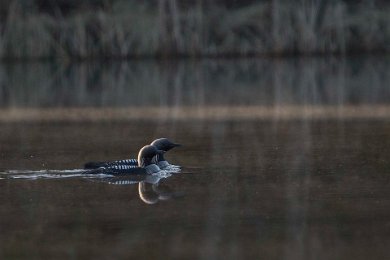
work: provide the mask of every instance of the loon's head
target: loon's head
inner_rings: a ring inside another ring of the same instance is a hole
[[[141,167],[145,167],[151,164],[155,164],[156,162],[156,161],[152,159],[157,155],[162,155],[165,151],[157,149],[155,146],[151,145],[147,145],[142,148],[141,149],[138,154],[138,166]]]
[[[180,144],[171,142],[171,141],[166,138],[160,138],[155,140],[150,144],[156,147],[158,149],[166,152],[172,149],[172,148],[181,146]],[[159,161],[163,161],[165,160],[163,156],[163,154],[158,154],[157,159]]]
[[[160,138],[155,140],[150,144],[156,147],[157,149],[162,150],[166,152],[172,149],[172,148],[181,146],[180,144],[171,142],[169,139],[165,138]]]

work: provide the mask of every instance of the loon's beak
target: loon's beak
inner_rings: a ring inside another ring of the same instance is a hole
[[[173,147],[181,147],[182,145],[177,143],[173,143]]]

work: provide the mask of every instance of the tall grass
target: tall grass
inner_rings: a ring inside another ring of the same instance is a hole
[[[311,0],[290,1],[282,0],[265,1],[234,9],[202,1],[196,1],[193,5],[183,6],[179,0],[160,0],[158,5],[152,5],[139,1],[114,1],[110,7],[89,11],[75,11],[65,16],[48,14],[35,11],[27,12],[22,10],[18,1],[14,0],[9,6],[6,19],[0,25],[0,59],[26,59],[53,58],[76,59],[101,58],[116,58],[170,56],[205,56],[306,54],[330,53],[365,52],[379,51],[390,52],[390,5],[376,6],[365,2],[350,6],[341,1]]]

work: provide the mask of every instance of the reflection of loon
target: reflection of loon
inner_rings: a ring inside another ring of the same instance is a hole
[[[159,183],[154,184],[150,184],[146,182],[140,182],[138,185],[138,190],[140,199],[144,202],[148,204],[154,204],[161,200],[168,200],[172,198],[181,196],[181,194],[172,191],[169,186],[165,185],[159,185]]]
[[[165,153],[161,150],[158,150],[155,146],[151,145],[146,145],[139,151],[138,156],[138,165],[126,165],[120,164],[113,162],[106,163],[93,171],[89,171],[85,173],[92,174],[96,174],[100,173],[117,175],[126,174],[151,174],[161,172],[161,169],[156,164],[156,156]]]
[[[137,166],[138,164],[138,160],[134,159],[124,159],[126,160],[121,160],[109,162],[90,162],[86,164],[85,163],[85,168],[89,169],[93,169],[101,167],[112,167],[115,165],[118,167],[124,167],[131,168],[131,166]],[[166,138],[160,138],[155,140],[150,144],[154,146],[159,150],[166,152],[172,149],[172,148],[181,146],[180,144],[174,143],[169,140]],[[156,164],[162,169],[174,170],[178,170],[180,167],[178,166],[169,164],[166,160],[163,155],[163,153],[158,153],[156,156],[155,161],[156,159]]]
[[[177,192],[171,189],[169,185],[165,184],[166,183],[161,184],[160,180],[161,180],[169,177],[173,175],[165,171],[161,171],[152,175],[151,174],[137,175],[124,175],[106,178],[99,180],[113,185],[129,185],[138,184],[138,193],[141,200],[147,204],[154,204],[162,200],[167,200],[182,197],[184,194],[181,192]]]

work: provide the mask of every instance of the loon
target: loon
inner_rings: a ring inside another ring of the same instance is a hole
[[[136,159],[126,159],[124,160],[120,160],[109,162],[92,162],[86,163],[84,167],[87,169],[94,169],[102,167],[106,167],[114,165],[127,167],[133,166],[137,166],[138,164],[138,160]],[[155,147],[159,150],[166,152],[174,148],[175,147],[179,147],[182,145],[180,144],[171,142],[169,139],[165,138],[160,138],[155,140],[150,144]],[[168,168],[175,169],[179,169],[180,167],[178,166],[169,164],[169,162],[164,158],[163,153],[160,153],[156,155],[156,164],[162,169]]]
[[[157,149],[154,145],[146,145],[139,150],[138,157],[138,165],[129,165],[119,164],[115,162],[108,162],[98,168],[96,168],[92,171],[85,172],[91,174],[98,174],[100,173],[117,175],[128,174],[151,174],[156,173],[162,171],[157,164],[156,156],[164,153],[165,151]]]
[[[155,140],[150,144],[152,145],[156,147],[156,148],[165,152],[166,152],[176,147],[180,147],[182,145],[180,144],[171,142],[171,141],[166,138],[160,138]],[[164,157],[163,153],[156,155],[157,159],[157,164],[161,169],[170,168],[181,168],[178,166],[169,164],[169,163]]]

